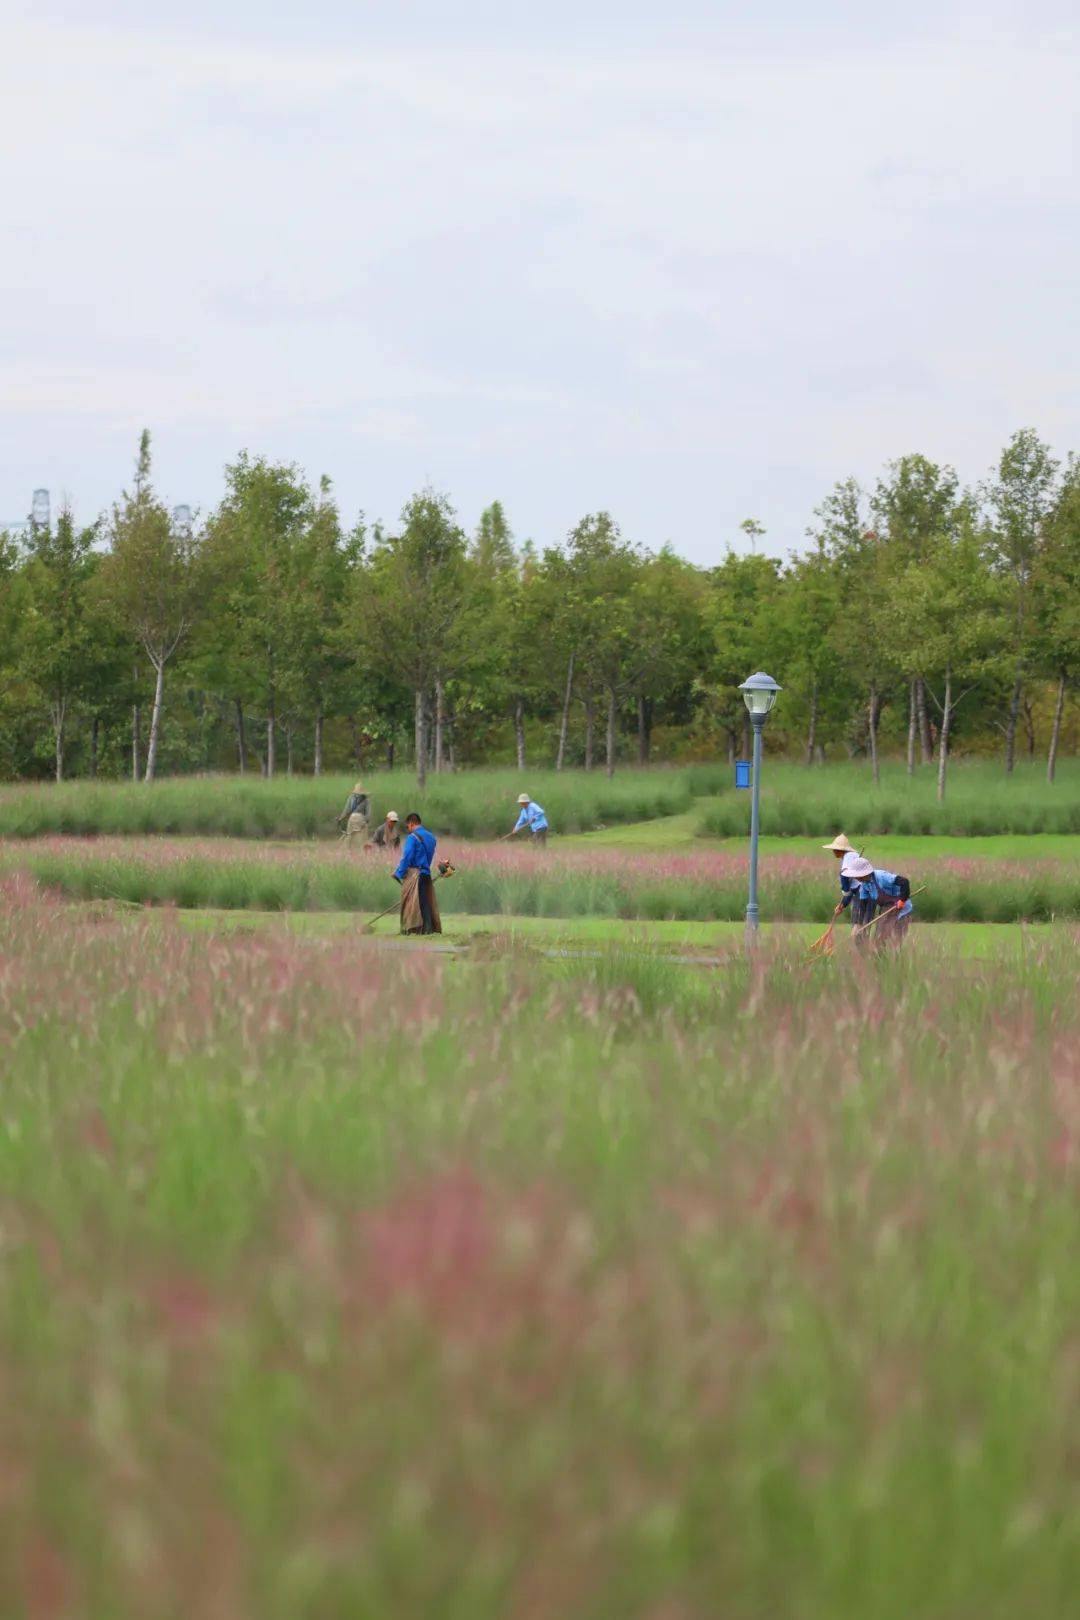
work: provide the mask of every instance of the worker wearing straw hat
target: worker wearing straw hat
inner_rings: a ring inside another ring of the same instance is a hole
[[[529,831],[533,845],[546,845],[549,826],[544,810],[530,798],[529,793],[521,793],[518,798],[519,814],[518,819],[509,836],[514,837],[526,827]]]
[[[879,906],[885,914],[878,925],[880,932],[875,943],[881,947],[899,948],[905,938],[913,910],[908,878],[884,869],[875,868],[871,861],[853,853],[844,857],[841,869],[841,885],[846,887],[840,906],[844,908],[850,907],[855,941],[859,946],[870,945],[870,930],[866,925],[872,922]]]
[[[345,831],[343,835],[347,840],[350,848],[364,844],[369,838],[370,800],[362,784],[357,782],[347,800],[344,809],[337,819],[339,825],[345,823]]]

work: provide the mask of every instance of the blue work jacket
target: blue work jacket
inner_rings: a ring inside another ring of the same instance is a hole
[[[537,803],[531,802],[522,807],[514,830],[515,834],[524,827],[528,827],[532,833],[548,830],[548,822],[544,811]]]
[[[399,864],[394,873],[395,878],[401,881],[409,870],[415,868],[423,875],[431,876],[431,864],[434,858],[437,842],[435,836],[421,825],[409,833],[406,839]]]
[[[901,896],[898,876],[884,869],[875,869],[870,876],[861,880],[840,874],[840,883],[842,894],[841,905],[846,907],[856,898],[887,907]],[[896,915],[903,917],[909,916],[913,910],[913,903],[909,898]]]

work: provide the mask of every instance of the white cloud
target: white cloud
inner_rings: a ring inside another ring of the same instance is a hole
[[[847,45],[826,29],[816,50],[743,34],[730,50],[690,33],[660,49],[575,50],[569,41],[492,48],[277,41],[268,26],[237,38],[42,20],[12,24],[0,68],[0,104],[18,139],[0,159],[5,216],[0,293],[18,323],[0,347],[0,509],[18,509],[24,490],[47,474],[99,507],[126,473],[136,429],[150,421],[180,496],[211,505],[221,463],[244,443],[334,471],[345,501],[389,514],[433,468],[466,510],[499,493],[524,529],[550,540],[578,516],[575,504],[613,506],[632,533],[696,550],[704,524],[736,523],[751,498],[778,544],[800,538],[808,489],[916,446],[979,474],[1011,427],[1031,420],[1065,444],[1078,441],[1075,378],[1080,339],[1069,269],[1077,257],[1077,33],[1027,45],[978,33]]]

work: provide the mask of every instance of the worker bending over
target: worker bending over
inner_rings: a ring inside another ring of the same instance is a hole
[[[879,908],[885,913],[878,925],[878,947],[900,949],[908,931],[913,910],[909,880],[901,875],[877,868],[853,849],[845,834],[841,833],[825,849],[830,850],[841,864],[839,875],[841,898],[834,915],[850,907],[852,925],[857,928],[872,921]],[[856,942],[863,946],[872,943],[869,928],[855,935]]]
[[[546,845],[549,826],[545,813],[541,807],[533,801],[527,793],[523,793],[518,797],[519,813],[518,818],[510,836],[516,836],[523,828],[528,828],[533,844]]]
[[[442,934],[441,920],[432,877],[432,867],[437,841],[434,835],[423,826],[421,816],[414,811],[406,817],[407,836],[399,863],[393,875],[402,887],[400,915],[401,934]]]
[[[855,933],[855,943],[861,947],[875,945],[879,948],[899,949],[906,936],[913,910],[908,878],[884,869],[875,868],[870,860],[852,853],[844,858],[840,878],[842,893],[839,909],[850,908],[852,924],[856,929],[873,921],[879,907],[884,914],[878,926],[878,940],[871,941],[869,927]]]
[[[389,810],[383,822],[376,828],[371,840],[371,845],[376,848],[396,851],[401,847],[402,841],[399,816],[395,810]]]

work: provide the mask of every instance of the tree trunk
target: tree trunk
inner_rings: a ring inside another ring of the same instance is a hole
[[[136,702],[133,706],[132,729],[132,781],[139,782],[141,774],[141,706]]]
[[[1018,667],[1010,701],[1005,734],[1005,774],[1011,774],[1014,768],[1015,758],[1015,740],[1019,717],[1022,688],[1022,672]]]
[[[572,699],[574,666],[574,653],[571,652],[568,661],[564,700],[560,724],[559,738],[555,768],[557,772],[562,772],[564,765],[568,732],[570,708]]]
[[[1031,701],[1025,696],[1022,706],[1022,710],[1029,761],[1033,761],[1035,753],[1035,740],[1034,719]]]
[[[617,703],[615,689],[609,689],[606,736],[606,774],[609,780],[613,777],[615,766]]]
[[[58,784],[63,781],[65,746],[65,731],[67,707],[67,700],[63,700],[53,706],[53,716],[55,751],[55,779]]]
[[[926,765],[933,759],[933,741],[926,695],[926,683],[921,677],[916,679],[916,702],[921,763]]]
[[[727,762],[729,766],[733,766],[735,761],[736,753],[736,735],[735,731],[731,726],[725,727],[727,742]]]
[[[748,711],[744,709],[742,720],[742,755],[743,759],[749,759],[752,753],[751,724]]]
[[[520,772],[526,768],[526,743],[524,723],[524,705],[523,700],[520,696],[516,699],[514,711],[514,724],[517,768]]]
[[[237,698],[234,702],[238,765],[238,771],[241,776],[246,773],[246,744],[244,710],[241,700]]]
[[[808,768],[813,764],[816,742],[819,700],[818,693],[818,684],[816,680],[812,684],[805,762]]]
[[[914,775],[915,767],[915,759],[916,737],[918,726],[918,712],[917,681],[913,680],[910,685],[906,767],[908,776]]]
[[[593,700],[591,696],[584,701],[585,719],[585,754],[584,767],[586,771],[590,771],[593,767],[594,735],[594,725],[595,721]]]
[[[952,718],[952,693],[951,670],[946,668],[941,726],[939,738],[938,775],[937,782],[937,798],[940,803],[945,799],[949,737]]]
[[[294,729],[291,723],[285,725],[286,747],[286,771],[288,779],[293,776],[294,766]]]
[[[435,773],[442,773],[444,762],[445,691],[442,679],[437,679],[435,683],[434,765]]]
[[[1052,784],[1055,779],[1057,757],[1066,693],[1066,675],[1061,671],[1059,678],[1047,762],[1047,781]]]
[[[395,763],[395,744],[394,740],[391,736],[387,741],[386,752],[386,762],[388,771],[393,771]]]
[[[89,766],[89,774],[92,779],[96,779],[98,772],[100,723],[100,718],[96,713],[92,720]]]
[[[320,698],[316,708],[314,724],[314,743],[313,772],[314,776],[319,777],[323,774],[323,755],[324,721],[323,705]]]
[[[422,688],[416,688],[414,696],[414,736],[415,758],[418,791],[423,792],[426,786],[427,774],[427,762],[426,758],[427,742],[425,720],[425,702]]]
[[[455,716],[452,708],[447,710],[445,721],[446,755],[446,768],[452,774],[457,770],[456,738],[456,731]]]
[[[272,688],[269,697],[269,704],[267,722],[266,761],[266,778],[274,778],[276,763],[276,712],[275,695]]]
[[[163,701],[164,657],[155,663],[156,676],[155,690],[148,743],[145,775],[144,779],[147,784],[155,779]]]
[[[649,710],[649,700],[643,695],[638,695],[637,703],[638,766],[643,768],[648,766],[651,752],[651,716]]]
[[[878,699],[876,688],[871,686],[868,706],[869,738],[873,780],[875,786],[880,785],[880,765],[878,753],[878,739],[877,735],[879,714]]]

